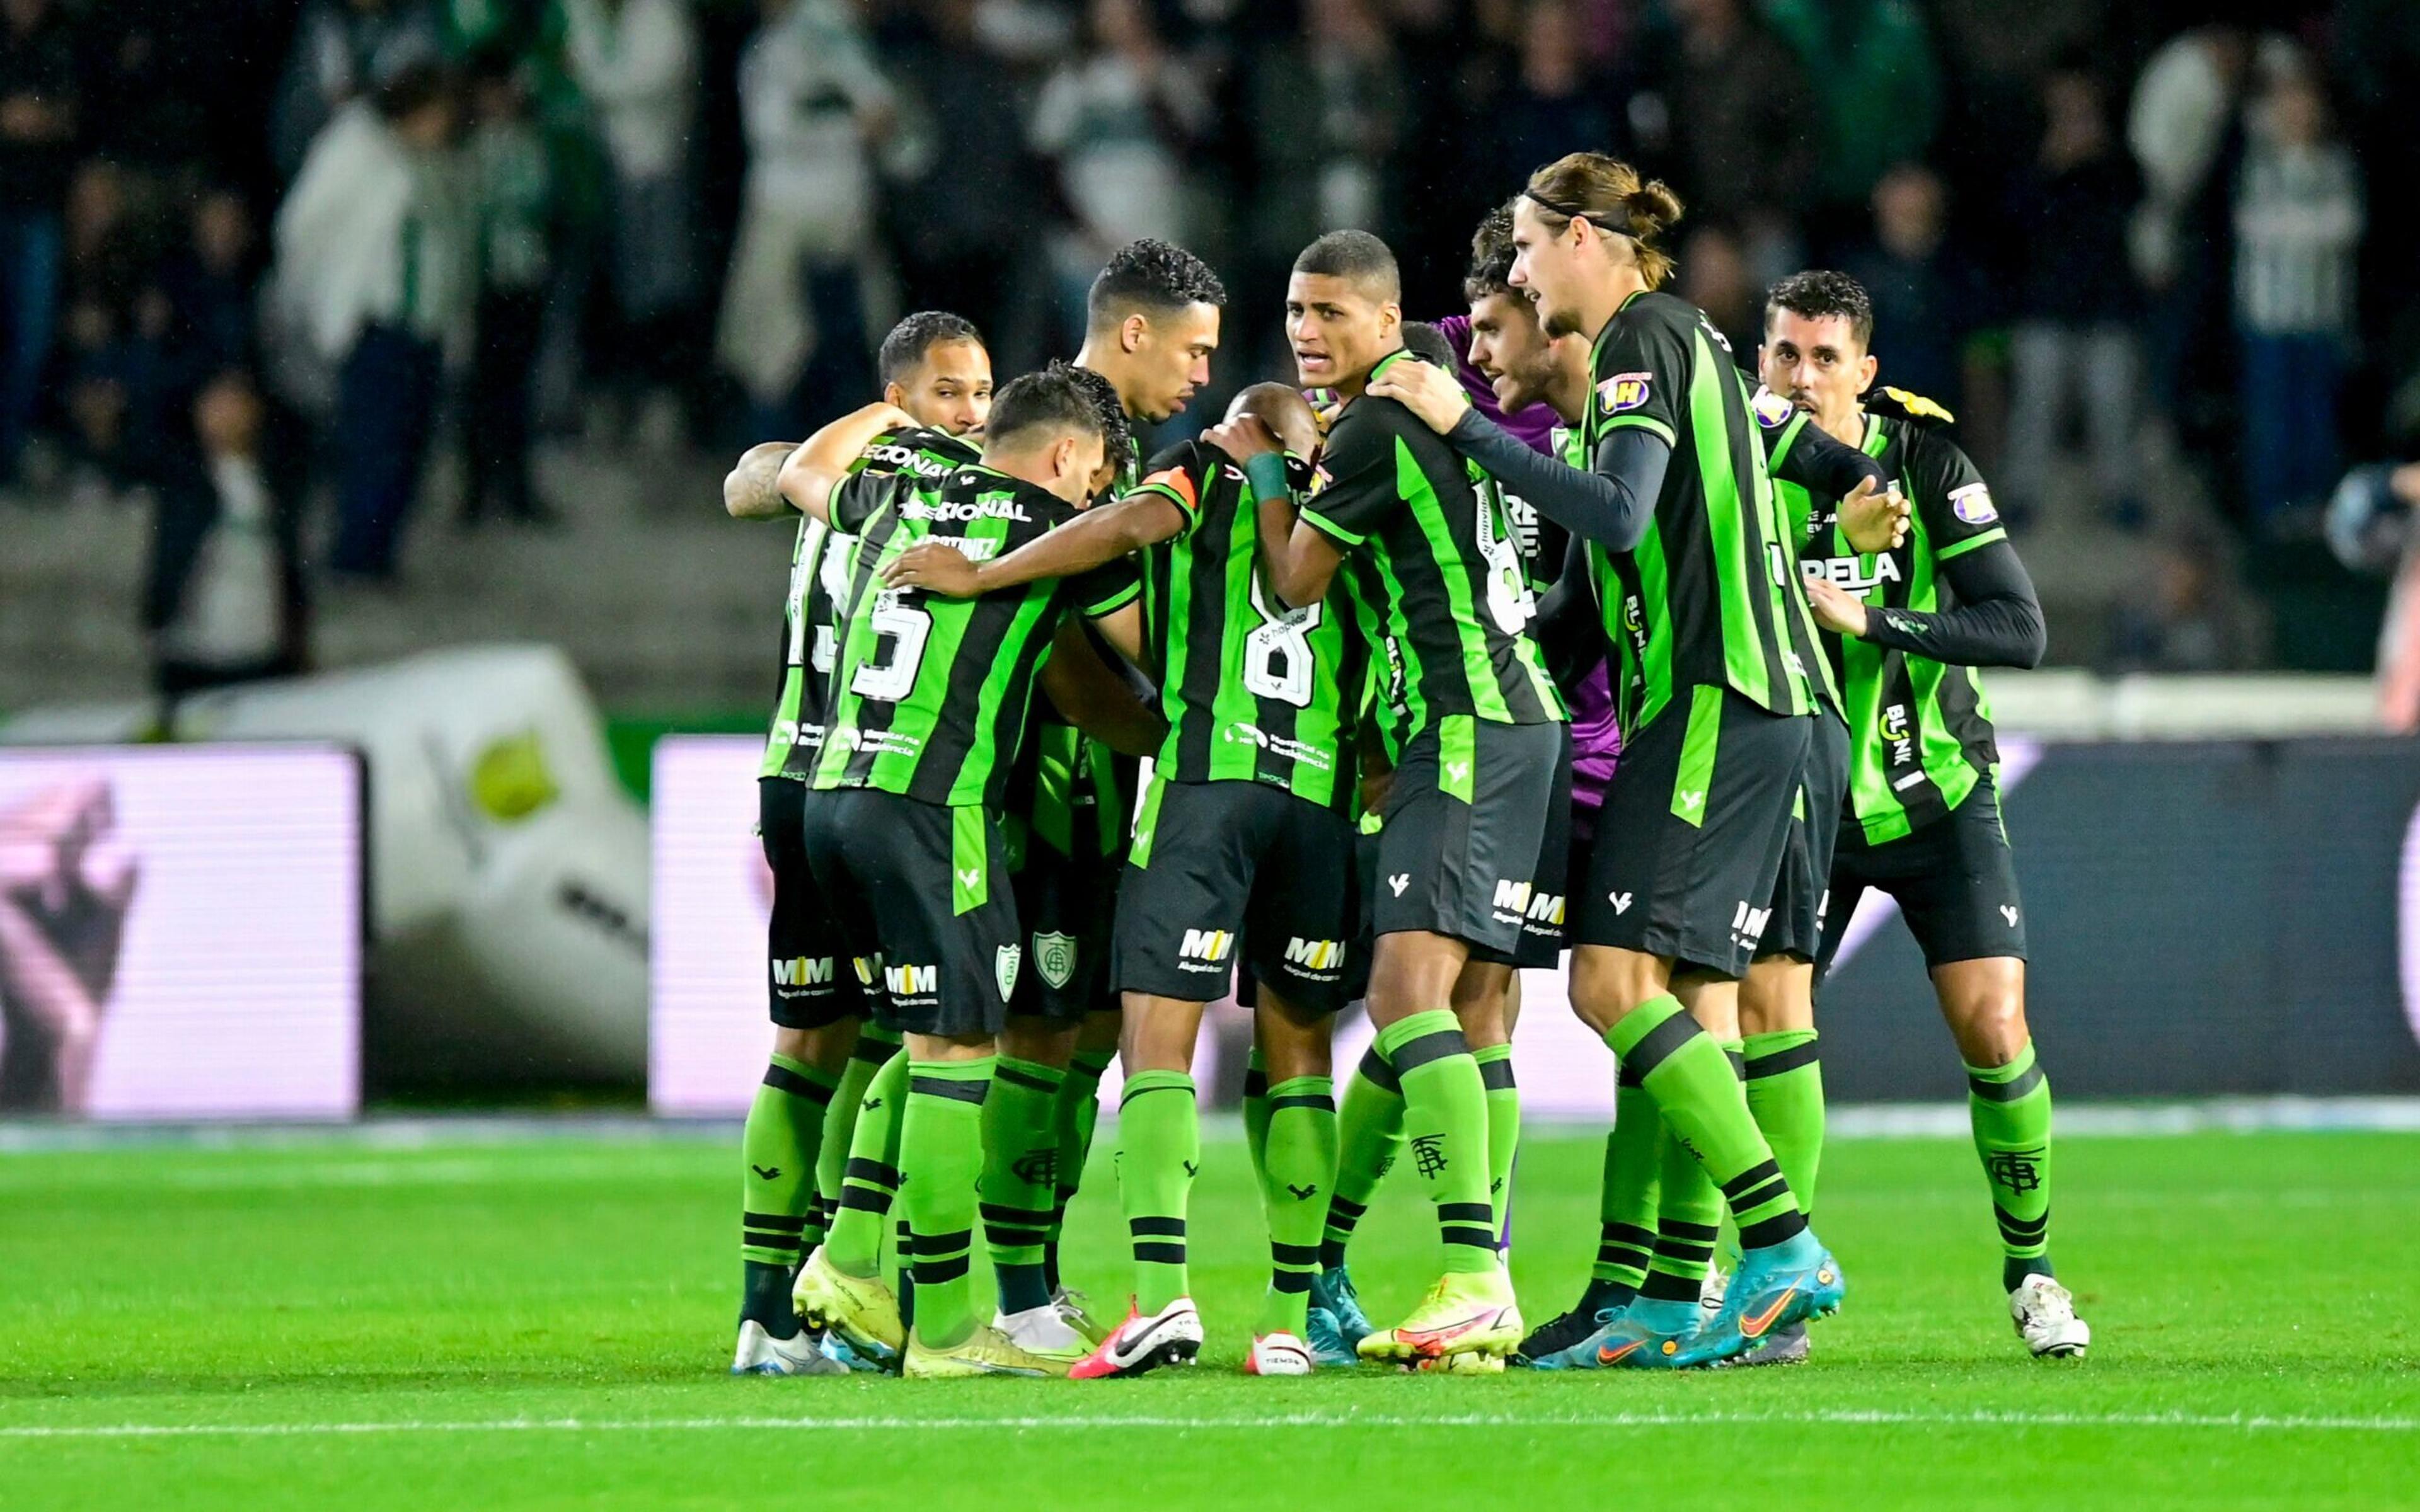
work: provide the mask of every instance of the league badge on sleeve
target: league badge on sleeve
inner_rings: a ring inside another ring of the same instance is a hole
[[[1768,430],[1778,429],[1787,424],[1798,412],[1792,402],[1766,388],[1760,386],[1750,400],[1750,409],[1760,424]]]
[[[1948,497],[1953,515],[1960,522],[1970,526],[1980,527],[1995,523],[1999,517],[1986,484],[1978,482],[1952,491]]]
[[[1609,415],[1637,409],[1649,401],[1652,375],[1644,371],[1615,375],[1597,384],[1597,393],[1604,412]]]

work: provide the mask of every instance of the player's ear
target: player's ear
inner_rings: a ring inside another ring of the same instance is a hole
[[[1861,395],[1870,388],[1878,373],[1878,360],[1869,352],[1859,361],[1857,393]]]
[[[905,409],[906,392],[898,382],[892,380],[885,382],[882,394],[882,401],[896,408]]]
[[[1400,304],[1393,302],[1382,302],[1379,307],[1379,324],[1382,337],[1392,337],[1400,329],[1403,317]]]
[[[1138,313],[1130,315],[1122,324],[1120,330],[1121,349],[1128,354],[1140,349],[1147,335],[1148,322],[1145,316]]]

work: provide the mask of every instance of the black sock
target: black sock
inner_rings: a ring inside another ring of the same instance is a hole
[[[790,1267],[756,1261],[743,1261],[743,1305],[740,1319],[758,1322],[774,1338],[785,1340],[796,1336],[801,1326],[791,1301],[792,1274]]]

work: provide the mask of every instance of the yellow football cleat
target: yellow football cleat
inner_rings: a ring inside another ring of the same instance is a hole
[[[905,1329],[894,1294],[878,1277],[852,1277],[832,1265],[819,1245],[799,1272],[793,1288],[793,1305],[801,1318],[835,1333],[861,1355],[886,1365],[898,1360],[905,1343]]]

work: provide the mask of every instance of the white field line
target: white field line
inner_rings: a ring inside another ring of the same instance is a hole
[[[950,1416],[865,1415],[825,1417],[732,1416],[654,1419],[530,1419],[248,1424],[0,1425],[0,1438],[24,1440],[103,1440],[156,1438],[263,1438],[407,1434],[552,1433],[602,1434],[791,1430],[887,1432],[941,1431],[1262,1430],[1273,1427],[1373,1428],[1637,1428],[1754,1426],[2181,1429],[2253,1433],[2412,1433],[2420,1430],[2420,1417],[2020,1412],[1921,1412],[1881,1410],[1813,1410],[1794,1412],[1671,1411],[1591,1413],[1523,1412],[1418,1414],[1352,1412],[1264,1413],[1243,1417],[1169,1415],[1053,1414],[1047,1416]]]

